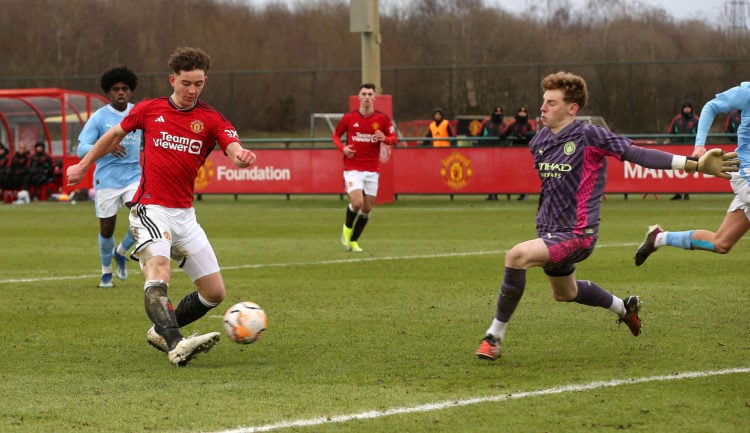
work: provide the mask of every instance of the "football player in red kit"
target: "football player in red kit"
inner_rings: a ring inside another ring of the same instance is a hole
[[[68,168],[67,175],[70,186],[79,182],[97,159],[109,153],[117,154],[121,140],[130,132],[140,128],[144,135],[144,152],[141,181],[131,203],[130,222],[136,241],[133,257],[139,260],[145,279],[145,310],[153,325],[146,333],[148,343],[167,353],[170,363],[179,366],[185,366],[196,354],[207,351],[220,340],[218,331],[183,337],[180,328],[201,318],[223,300],[226,293],[218,261],[206,234],[197,221],[193,207],[194,185],[198,171],[215,145],[219,146],[237,167],[245,168],[253,164],[257,156],[250,150],[243,148],[235,128],[223,115],[198,99],[209,77],[210,57],[200,49],[184,47],[177,49],[169,59],[170,74],[168,79],[174,91],[170,96],[146,100],[135,105],[129,115],[103,135],[80,163]],[[195,284],[196,290],[184,297],[175,308],[167,296],[171,275],[170,258],[174,259]]]
[[[341,240],[347,251],[362,252],[358,241],[369,219],[377,195],[379,178],[380,144],[393,145],[398,141],[391,119],[384,113],[374,108],[375,94],[375,84],[366,83],[361,85],[358,92],[359,108],[344,115],[334,131],[333,142],[343,152],[344,168],[343,175],[349,200]],[[346,132],[346,144],[342,143],[341,136]]]

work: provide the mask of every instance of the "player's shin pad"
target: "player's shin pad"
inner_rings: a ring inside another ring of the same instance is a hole
[[[738,154],[735,152],[731,152],[725,153],[723,150],[716,148],[708,150],[697,162],[697,171],[703,173],[727,179],[731,178],[730,172],[735,172],[739,171],[739,163]]]
[[[159,331],[163,332],[166,330],[177,330],[178,328],[176,317],[170,301],[167,296],[167,284],[157,284],[149,286],[145,290],[145,309],[149,318],[156,326]]]

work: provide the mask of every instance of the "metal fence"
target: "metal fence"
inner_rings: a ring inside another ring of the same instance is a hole
[[[713,59],[627,62],[532,63],[514,64],[407,66],[383,67],[381,74],[383,93],[392,95],[394,117],[397,122],[429,118],[433,107],[442,107],[449,116],[488,114],[492,107],[499,104],[509,113],[524,103],[535,115],[541,99],[540,81],[546,74],[564,70],[579,74],[587,80],[590,94],[589,105],[583,113],[603,116],[612,129],[621,133],[664,133],[684,100],[691,100],[697,110],[716,93],[746,80],[750,58]],[[362,78],[359,67],[321,70],[281,70],[211,71],[209,84],[203,99],[224,113],[241,131],[274,131],[295,133],[308,130],[311,113],[342,112],[348,110],[348,97],[356,92]],[[88,75],[71,77],[0,77],[0,88],[56,87],[89,92],[99,92],[99,76]],[[166,95],[171,92],[165,72],[141,72],[135,99]]]

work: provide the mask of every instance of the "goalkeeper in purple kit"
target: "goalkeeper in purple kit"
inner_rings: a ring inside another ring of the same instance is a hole
[[[541,110],[542,128],[529,144],[535,166],[542,183],[536,220],[537,238],[519,243],[506,254],[504,278],[499,293],[495,315],[476,353],[479,358],[493,360],[499,357],[507,326],[525,291],[527,269],[540,266],[547,275],[554,299],[559,302],[575,302],[583,305],[608,309],[618,316],[618,322],[625,323],[635,337],[641,333],[641,324],[639,316],[640,298],[634,294],[620,299],[592,281],[576,279],[576,263],[583,261],[593,252],[598,236],[601,203],[606,183],[607,157],[628,161],[648,168],[682,170],[692,173],[697,171],[726,178],[739,169],[735,153],[724,154],[720,149],[710,149],[700,160],[633,145],[630,139],[619,136],[603,128],[575,121],[576,114],[586,106],[588,98],[586,82],[582,77],[566,72],[560,72],[546,76],[540,83],[544,92]]]

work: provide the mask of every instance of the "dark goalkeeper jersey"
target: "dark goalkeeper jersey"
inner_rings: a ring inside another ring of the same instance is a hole
[[[607,157],[612,156],[620,160],[632,144],[631,140],[614,134],[603,128],[575,121],[555,135],[546,127],[539,131],[530,142],[529,146],[534,159],[535,166],[542,183],[536,222],[539,237],[549,232],[597,233],[600,217],[600,206],[606,183]]]

